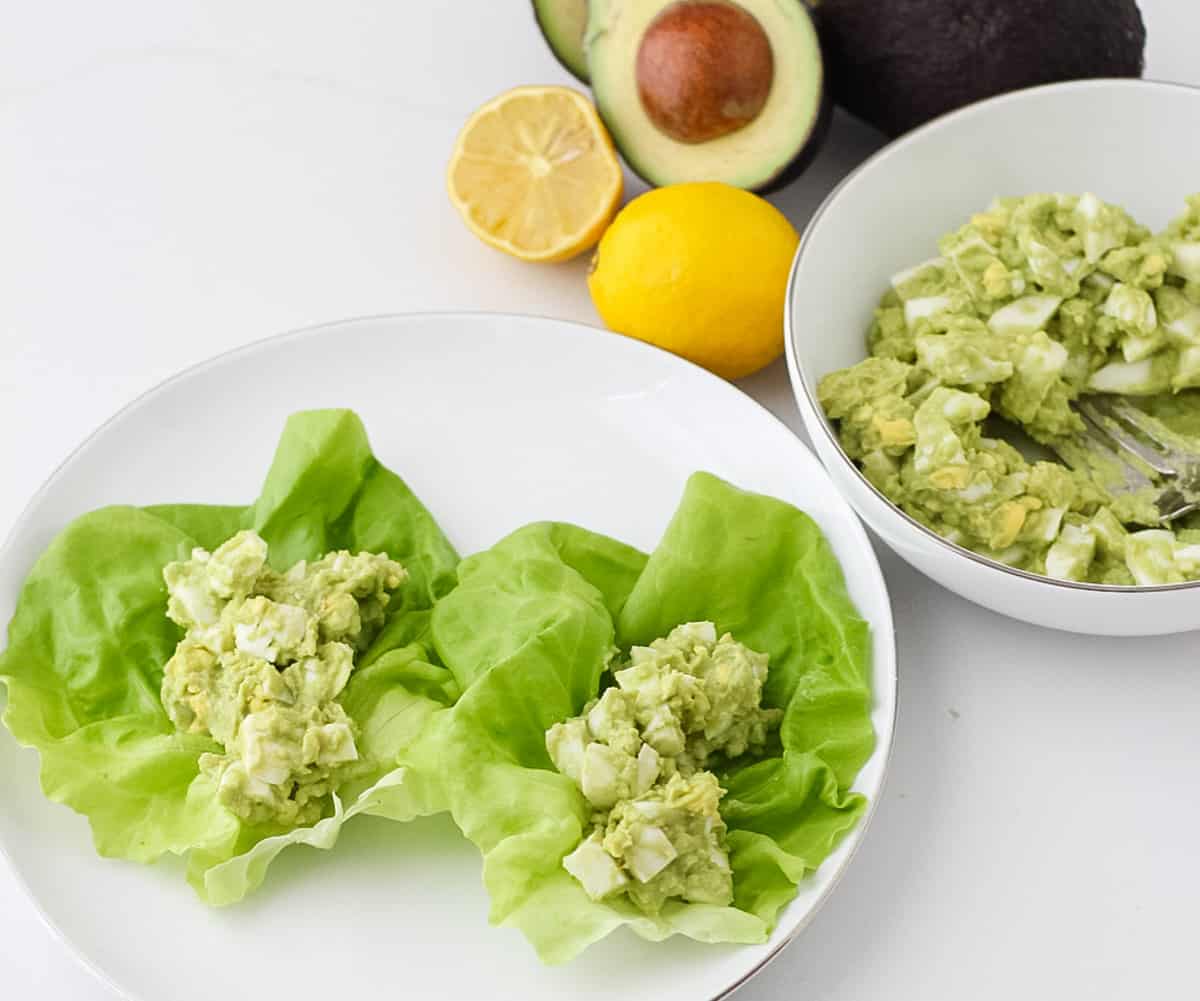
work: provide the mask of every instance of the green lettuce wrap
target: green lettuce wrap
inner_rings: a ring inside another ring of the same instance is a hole
[[[681,504],[655,552],[648,557],[616,541],[567,524],[532,524],[459,565],[459,586],[436,605],[432,618],[433,646],[464,692],[455,706],[436,711],[400,758],[406,767],[406,804],[415,814],[446,810],[481,852],[493,923],[519,927],[545,962],[563,963],[622,924],[653,941],[679,932],[701,941],[753,943],[766,940],[782,906],[860,817],[866,800],[847,789],[872,750],[869,630],[847,596],[839,565],[814,521],[787,503],[739,490],[709,474],[691,477]],[[585,833],[590,810],[573,782],[554,770],[545,747],[545,731],[597,695],[613,652],[663,636],[680,623],[703,619],[771,658],[763,704],[785,710],[776,748],[759,760],[739,761],[719,773],[734,879],[734,904],[727,907],[671,901],[653,918],[623,900],[594,902],[560,864]]]
[[[99,854],[149,863],[167,854],[188,855],[188,878],[202,898],[217,905],[236,901],[260,883],[271,860],[290,843],[331,848],[343,823],[356,814],[411,815],[394,757],[434,712],[454,703],[459,686],[431,651],[431,608],[454,584],[458,557],[432,517],[402,480],[375,459],[360,420],[347,410],[301,412],[289,418],[258,500],[248,507],[185,505],[104,508],[76,519],[48,546],[23,585],[0,664],[0,680],[8,687],[4,721],[19,742],[39,750],[44,794],[88,816]],[[201,753],[221,750],[209,737],[177,732],[159,701],[163,670],[183,632],[167,618],[163,565],[187,557],[194,546],[214,548],[236,531],[252,527],[267,541],[276,570],[336,549],[385,552],[405,565],[410,576],[388,607],[387,624],[361,658],[340,700],[358,726],[363,773],[341,787],[327,815],[312,827],[292,829],[247,825],[218,802],[212,781],[198,770]]]

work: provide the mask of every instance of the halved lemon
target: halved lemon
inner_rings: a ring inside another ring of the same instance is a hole
[[[541,262],[565,261],[596,244],[620,205],[624,177],[611,139],[591,102],[576,90],[555,86],[517,87],[489,101],[473,114],[459,134],[447,172],[449,196],[471,230],[486,243],[523,260]]]

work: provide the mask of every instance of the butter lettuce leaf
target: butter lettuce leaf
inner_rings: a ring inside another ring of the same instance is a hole
[[[519,927],[545,962],[564,962],[622,925],[653,941],[678,933],[703,941],[763,942],[802,878],[818,866],[860,816],[866,802],[847,788],[874,746],[870,712],[870,635],[847,595],[839,566],[815,522],[789,504],[741,491],[708,474],[695,474],[658,548],[649,556],[573,525],[532,524],[460,565],[458,588],[435,606],[431,626],[437,654],[464,690],[455,706],[432,713],[421,736],[401,753],[410,805],[431,812],[445,809],[481,852],[492,923]],[[785,710],[777,744],[764,759],[734,762],[717,773],[728,792],[724,802],[736,897],[731,907],[670,902],[652,918],[623,900],[593,902],[560,864],[588,828],[589,808],[574,784],[554,770],[545,749],[544,732],[598,694],[615,651],[662,636],[681,622],[707,620],[772,658],[764,702]]]
[[[798,879],[818,866],[864,811],[866,799],[847,790],[875,747],[871,721],[870,630],[848,599],[840,566],[819,528],[806,514],[779,500],[741,491],[706,473],[691,477],[684,500],[620,614],[617,629],[622,645],[646,644],[680,622],[706,620],[771,658],[763,705],[784,709],[779,753],[757,763],[734,762],[718,774],[727,793],[720,810],[728,826],[736,905],[772,925],[781,905],[793,897]]]
[[[176,504],[140,508],[116,506],[85,514],[67,526],[40,557],[23,585],[0,662],[0,680],[8,690],[3,720],[19,742],[40,751],[43,792],[89,817],[97,850],[103,855],[148,863],[166,854],[189,855],[189,876],[199,893],[213,903],[233,902],[259,883],[271,858],[287,843],[302,842],[330,848],[342,823],[358,812],[405,814],[393,763],[400,746],[421,730],[429,714],[453,702],[459,690],[453,676],[432,657],[429,612],[436,599],[454,588],[457,555],[430,515],[404,482],[375,459],[360,420],[347,410],[296,413],[287,423],[259,498],[247,507]],[[214,547],[242,528],[256,528],[270,545],[272,563],[278,568],[337,549],[385,551],[407,567],[411,577],[389,607],[389,620],[361,661],[341,699],[360,729],[361,774],[342,790],[342,801],[311,830],[291,831],[248,826],[223,807],[197,764],[201,755],[220,748],[206,737],[177,733],[158,700],[163,668],[182,633],[167,617],[163,565],[187,557],[194,546]]]

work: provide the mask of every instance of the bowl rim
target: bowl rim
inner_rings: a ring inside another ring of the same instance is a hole
[[[1152,91],[1167,89],[1189,91],[1200,97],[1200,86],[1175,82],[1143,79],[1103,77],[1054,83],[1021,89],[976,102],[942,115],[889,142],[853,169],[828,193],[807,222],[793,260],[786,291],[784,313],[785,345],[792,390],[803,413],[807,404],[816,421],[806,421],[810,430],[815,422],[843,463],[864,487],[905,523],[952,556],[964,557],[981,566],[1041,585],[1075,591],[1142,594],[1200,589],[1200,580],[1154,585],[1116,585],[1064,580],[1015,568],[952,542],[906,513],[871,482],[845,452],[823,409],[810,391],[804,377],[805,370],[796,347],[797,331],[794,320],[797,280],[808,246],[808,236],[858,176],[898,152],[960,120],[988,112],[1001,105],[1036,99],[1047,92],[1098,90],[1114,87]],[[817,454],[824,461],[821,450],[817,448]]]

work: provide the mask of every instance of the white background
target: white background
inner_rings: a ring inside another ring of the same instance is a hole
[[[542,268],[508,260],[475,242],[443,197],[442,169],[458,128],[474,106],[515,83],[569,81],[544,48],[524,0],[348,0],[327,4],[280,0],[109,0],[105,3],[1,0],[0,39],[0,535],[49,473],[90,430],[130,399],[184,366],[273,332],[353,315],[431,309],[510,310],[596,322],[584,284],[585,262]],[[1088,639],[1029,628],[968,605],[881,553],[895,603],[901,662],[901,711],[892,775],[869,837],[838,891],[804,936],[738,998],[922,1001],[1051,997],[1065,1001],[1193,993],[1196,905],[1199,896],[1200,635],[1148,640]],[[43,927],[9,871],[0,864],[0,955],[6,997],[113,1001]],[[1200,10],[1181,0],[1142,0],[1150,37],[1147,76],[1200,84]],[[774,200],[800,227],[832,184],[880,141],[871,131],[839,116],[829,146],[808,173]],[[784,369],[778,364],[743,387],[798,429]],[[1170,137],[1147,155],[1147,184],[1157,157],[1171,155]],[[265,392],[287,392],[263,372]]]

